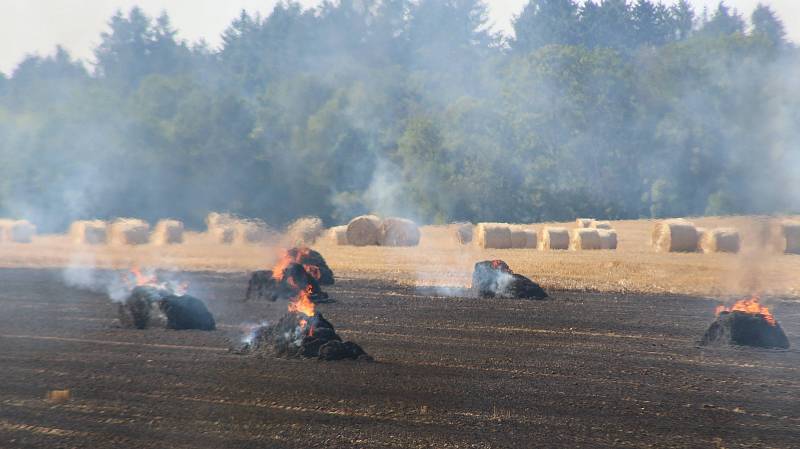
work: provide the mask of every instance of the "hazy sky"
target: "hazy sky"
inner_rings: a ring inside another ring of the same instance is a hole
[[[127,10],[136,5],[141,6],[149,15],[157,15],[163,10],[167,11],[181,38],[193,41],[203,38],[213,46],[219,43],[219,36],[242,9],[267,14],[278,0],[28,0],[0,0],[0,70],[8,75],[24,56],[31,53],[50,54],[57,43],[63,45],[75,56],[89,60],[92,55],[92,49],[98,44],[100,32],[104,30],[111,15],[118,9]],[[796,42],[800,42],[800,0],[727,0],[725,3],[748,15],[759,2],[769,5],[778,12],[785,24],[790,38]],[[518,13],[527,0],[488,0],[491,10],[491,18],[497,30],[509,31],[511,18]],[[719,0],[689,0],[695,5],[698,15],[704,6],[715,7]],[[300,0],[301,5],[310,6],[318,4],[320,0]]]

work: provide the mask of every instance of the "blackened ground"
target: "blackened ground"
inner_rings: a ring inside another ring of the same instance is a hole
[[[137,448],[394,447],[726,447],[798,447],[800,426],[800,304],[779,301],[769,304],[789,337],[791,351],[697,347],[697,343],[712,320],[715,301],[686,297],[652,297],[553,292],[547,301],[489,300],[438,297],[429,292],[373,281],[343,279],[329,290],[337,302],[318,306],[343,339],[354,341],[376,358],[377,363],[304,361],[243,356],[228,353],[229,339],[240,322],[284,315],[286,303],[240,302],[248,281],[245,274],[192,273],[189,293],[203,299],[217,319],[217,332],[115,328],[116,308],[104,295],[63,287],[58,271],[0,269],[0,448],[122,447]],[[71,389],[72,401],[52,405],[43,399],[50,389]]]

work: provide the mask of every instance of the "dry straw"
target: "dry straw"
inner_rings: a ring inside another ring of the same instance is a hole
[[[327,238],[330,243],[337,245],[343,246],[348,244],[347,239],[347,226],[345,225],[330,228],[327,232]]]
[[[69,234],[71,241],[75,244],[100,245],[107,243],[107,222],[100,220],[80,220],[72,223],[69,229]]]
[[[548,226],[543,229],[539,244],[539,248],[543,250],[565,250],[569,248],[570,240],[569,230],[567,228],[559,227],[552,227]]]
[[[600,240],[600,249],[612,250],[616,250],[618,245],[618,241],[617,232],[612,229],[598,229],[598,233]]]
[[[724,252],[733,253],[738,253],[740,249],[740,233],[734,228],[716,228],[700,232],[699,245],[699,249],[704,253]]]
[[[512,240],[510,226],[505,223],[479,223],[475,228],[474,239],[476,243],[480,248],[506,249],[512,247]]]
[[[652,235],[651,242],[657,252],[693,252],[697,251],[699,239],[698,231],[693,224],[683,219],[672,219],[659,222],[655,224]]]
[[[522,225],[511,225],[510,228],[512,243],[512,248],[537,248],[537,232],[535,229]]]
[[[114,245],[139,245],[148,243],[150,227],[149,224],[142,220],[133,218],[118,218],[108,226],[108,243]]]
[[[473,239],[473,235],[474,227],[471,223],[454,223],[454,234],[457,242],[461,244],[466,244],[471,243]]]
[[[602,229],[609,230],[613,228],[610,222],[608,221],[592,221],[591,226],[591,228],[598,229]]]
[[[184,224],[180,221],[172,219],[165,219],[159,221],[156,225],[151,236],[150,242],[154,245],[159,245],[179,244],[184,242]]]
[[[359,246],[378,245],[381,233],[381,219],[374,215],[362,215],[354,218],[348,223],[346,233],[347,240],[350,245]]]
[[[576,221],[576,226],[579,228],[587,228],[591,227],[591,226],[594,221],[594,219],[590,218],[577,218]]]
[[[321,219],[317,217],[304,217],[298,219],[288,226],[287,231],[288,238],[293,245],[311,245],[321,236],[324,230],[323,223]]]
[[[18,220],[2,219],[0,222],[0,242],[7,241],[7,242],[24,243],[31,243],[33,238],[36,234],[36,226],[26,220]]]
[[[389,217],[382,220],[380,228],[379,244],[382,246],[416,246],[419,244],[421,235],[420,230],[417,224],[411,220],[403,218]]]
[[[784,221],[777,224],[773,232],[779,251],[789,254],[800,254],[800,222],[790,221]]]
[[[583,228],[572,229],[570,233],[570,250],[596,250],[601,249],[601,240],[597,229]]]

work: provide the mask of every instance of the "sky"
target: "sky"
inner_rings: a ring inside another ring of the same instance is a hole
[[[74,56],[88,61],[92,60],[92,50],[99,44],[100,33],[106,29],[109,18],[118,10],[126,11],[137,5],[150,15],[155,16],[164,10],[168,13],[181,38],[191,42],[203,39],[213,47],[220,43],[220,34],[243,9],[264,15],[269,13],[278,0],[38,0],[0,0],[0,72],[10,74],[19,62],[28,54],[51,55],[56,45],[62,45]],[[726,4],[748,15],[759,2],[770,6],[777,12],[786,26],[789,38],[795,42],[800,42],[800,0],[726,0]],[[487,0],[494,29],[510,34],[512,20],[528,0]],[[715,8],[719,0],[690,0],[699,15],[703,7]],[[301,4],[308,7],[317,5],[320,0],[299,0]]]

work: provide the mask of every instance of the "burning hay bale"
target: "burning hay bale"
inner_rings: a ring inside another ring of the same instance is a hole
[[[788,254],[800,254],[800,222],[785,221],[777,224],[773,229],[773,237],[776,245],[779,251]]]
[[[721,306],[717,308],[717,319],[711,324],[701,340],[701,345],[733,345],[780,349],[788,349],[790,345],[785,333],[766,307],[760,306],[758,297],[753,297],[738,302],[729,308]]]
[[[119,305],[118,311],[120,323],[125,327],[145,329],[154,325],[157,318],[159,326],[164,325],[167,329],[182,330],[194,329],[211,331],[215,329],[215,320],[202,301],[189,295],[179,295],[168,289],[161,286],[141,285],[134,288],[129,296]]]
[[[110,224],[108,228],[108,243],[114,245],[137,245],[146,244],[149,239],[149,234],[150,228],[149,224],[142,220],[131,218],[119,218]]]
[[[596,250],[601,249],[601,241],[599,233],[597,229],[587,228],[578,228],[570,231],[570,241],[569,248],[572,250]]]
[[[699,236],[697,230],[693,224],[683,219],[672,219],[663,221],[656,224],[653,231],[651,241],[656,250],[660,252],[697,252]]]
[[[336,245],[343,246],[348,245],[347,238],[347,226],[345,225],[330,228],[327,232],[327,239],[332,243]]]
[[[608,230],[604,229],[598,229],[598,233],[600,240],[600,249],[611,250],[616,250],[618,245],[618,239],[616,231],[612,229]]]
[[[293,248],[286,251],[272,270],[263,270],[254,272],[250,278],[245,296],[245,301],[254,298],[260,299],[265,298],[271,301],[296,297],[301,290],[309,289],[310,297],[313,302],[320,302],[328,299],[328,294],[321,290],[320,285],[333,285],[335,281],[333,272],[328,266],[321,254],[308,248]]]
[[[536,248],[538,239],[537,233],[535,229],[520,225],[511,225],[510,228],[512,244],[511,248]]]
[[[381,219],[374,215],[364,215],[352,219],[348,224],[346,234],[348,244],[355,246],[361,246],[378,245],[380,240],[381,232]]]
[[[0,221],[0,242],[30,243],[36,234],[36,226],[26,220],[9,220],[5,219]]]
[[[548,297],[545,291],[537,284],[524,276],[514,273],[503,260],[492,260],[475,263],[472,279],[472,290],[479,298],[494,298],[543,299]]]
[[[107,222],[100,220],[80,220],[72,223],[69,230],[69,236],[73,243],[78,244],[98,245],[107,243]]]
[[[474,239],[476,243],[480,248],[505,249],[512,248],[512,237],[509,225],[504,223],[479,223],[475,228]]]
[[[594,222],[594,219],[590,218],[577,218],[576,221],[576,226],[579,228],[587,228],[591,227],[593,222]]]
[[[455,236],[458,243],[463,244],[467,244],[472,242],[473,238],[473,225],[470,223],[457,223],[455,230]]]
[[[542,232],[541,239],[539,243],[539,248],[542,250],[565,250],[569,248],[570,242],[570,237],[568,229],[561,227],[545,227]]]
[[[608,221],[599,221],[593,220],[590,226],[591,228],[608,230],[612,229],[611,223]]]
[[[389,217],[382,220],[380,227],[379,242],[380,246],[418,246],[421,237],[420,230],[416,223],[408,219],[393,217]]]
[[[314,243],[322,234],[324,229],[322,220],[317,217],[304,217],[299,219],[298,219],[288,226],[287,231],[287,235],[292,245],[309,245]]]
[[[699,249],[705,253],[723,252],[734,253],[738,253],[740,249],[740,236],[738,231],[733,228],[717,228],[700,232],[699,245]]]
[[[178,244],[183,243],[184,225],[183,223],[177,220],[166,219],[164,220],[160,220],[156,225],[151,236],[150,241],[153,245],[159,245]]]

